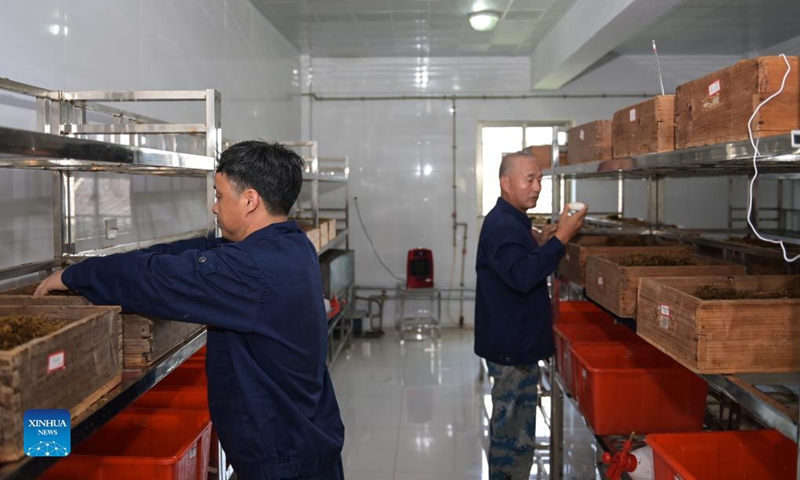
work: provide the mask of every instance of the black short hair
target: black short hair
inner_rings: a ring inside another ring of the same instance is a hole
[[[224,151],[221,155],[216,171],[226,176],[240,192],[248,188],[254,189],[265,203],[268,212],[273,215],[287,215],[299,196],[302,187],[304,162],[303,158],[282,144],[259,141],[244,141],[233,145]]]

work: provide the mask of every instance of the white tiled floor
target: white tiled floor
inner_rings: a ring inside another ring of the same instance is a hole
[[[342,456],[347,480],[469,480],[488,479],[485,452],[489,400],[489,383],[478,381],[479,361],[473,352],[473,330],[444,329],[440,340],[408,341],[401,345],[393,331],[376,340],[356,340],[336,363],[331,371],[346,430],[346,440]],[[573,420],[568,410],[564,423],[578,425],[578,436],[567,439],[568,455],[582,465],[566,468],[575,480],[593,479],[593,451],[590,446],[591,438],[580,431],[581,417]],[[548,433],[543,422],[539,422],[540,442],[546,443]]]

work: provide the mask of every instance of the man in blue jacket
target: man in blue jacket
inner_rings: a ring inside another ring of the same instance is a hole
[[[298,478],[320,480],[342,480],[341,450],[344,438],[344,428],[326,364],[327,324],[317,252],[302,230],[286,216],[299,195],[302,184],[303,159],[282,145],[250,141],[236,144],[222,154],[215,177],[216,203],[213,209],[224,238],[188,240],[123,254],[89,259],[54,274],[41,284],[36,295],[67,289],[79,292],[95,304],[121,305],[124,311],[167,319],[208,325],[206,365],[210,414],[223,447],[241,480]]]
[[[587,209],[570,216],[564,211],[557,225],[548,225],[539,236],[534,236],[526,211],[536,206],[541,187],[542,171],[530,154],[520,152],[503,156],[500,171],[501,197],[485,218],[481,229],[476,262],[477,277],[475,327],[475,353],[485,359],[494,382],[492,389],[492,412],[488,458],[490,480],[528,480],[534,456],[537,400],[537,361],[551,357],[555,352],[552,330],[552,318],[547,279],[555,270],[564,252],[564,245],[581,229]]]

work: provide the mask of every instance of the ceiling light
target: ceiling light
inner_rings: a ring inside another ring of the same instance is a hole
[[[492,10],[484,10],[471,13],[469,16],[469,21],[470,25],[474,30],[484,32],[493,30],[497,25],[500,19],[500,13]]]

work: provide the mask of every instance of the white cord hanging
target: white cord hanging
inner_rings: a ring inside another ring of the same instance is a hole
[[[760,240],[771,243],[780,245],[786,262],[793,262],[800,259],[800,255],[789,258],[784,242],[768,238],[763,236],[758,232],[751,219],[754,200],[754,188],[755,182],[759,174],[757,160],[760,155],[758,148],[758,141],[754,139],[752,128],[752,123],[761,108],[783,92],[785,88],[786,82],[791,71],[791,66],[785,54],[779,54],[786,64],[787,69],[783,77],[781,85],[779,90],[770,96],[757,106],[748,122],[748,129],[750,141],[754,151],[753,159],[754,175],[749,184],[749,199],[747,215],[747,221],[752,231]]]

